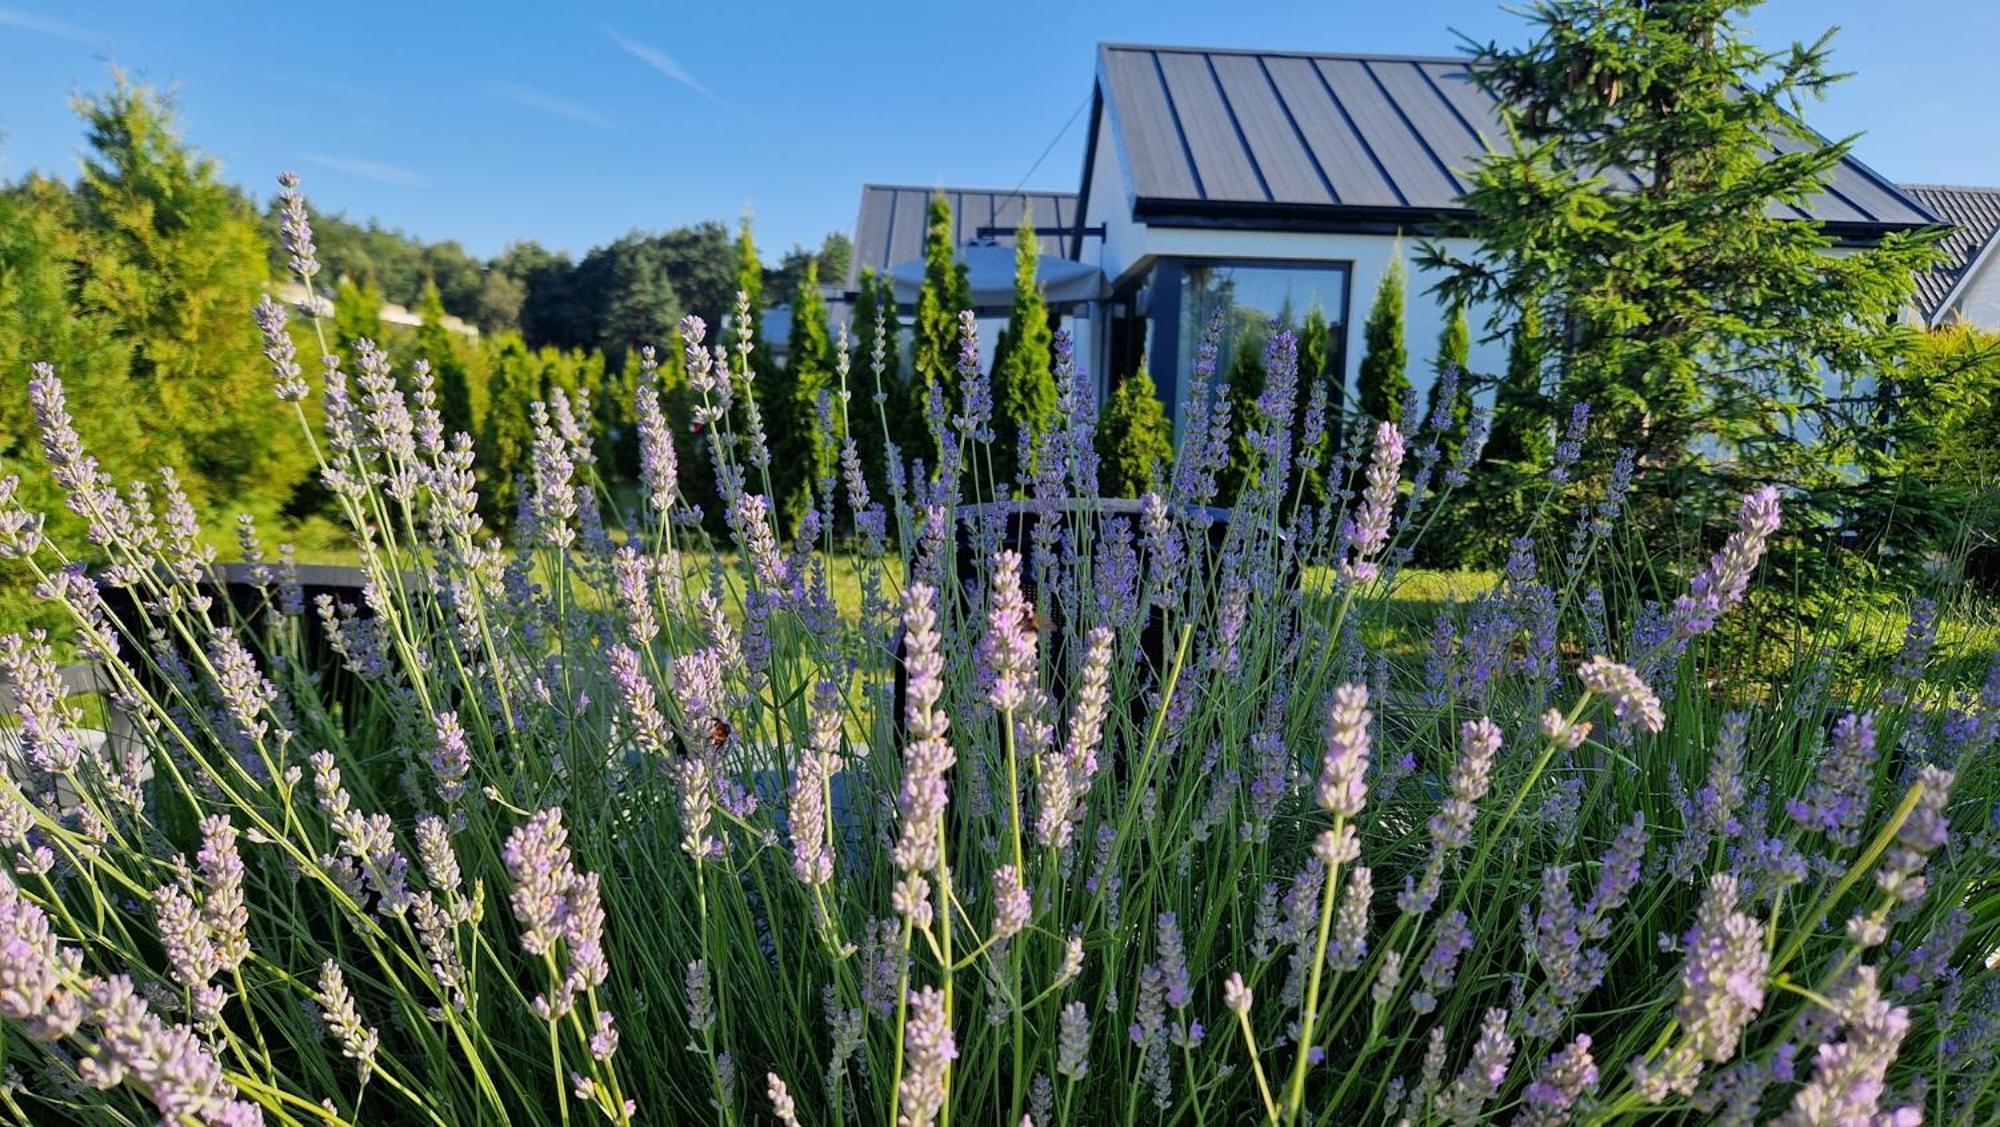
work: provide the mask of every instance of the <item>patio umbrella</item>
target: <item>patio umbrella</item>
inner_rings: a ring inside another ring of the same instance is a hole
[[[1005,310],[1012,302],[1015,273],[1015,249],[990,241],[982,241],[958,248],[954,255],[965,264],[973,306],[976,311]],[[1054,306],[1096,300],[1103,292],[1103,274],[1096,266],[1050,255],[1037,256],[1037,279],[1046,300]],[[914,304],[924,284],[925,262],[920,258],[892,266],[889,274],[897,301]]]

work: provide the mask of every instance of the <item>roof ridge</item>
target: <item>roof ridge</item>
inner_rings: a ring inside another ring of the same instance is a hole
[[[2000,186],[1991,186],[1933,183],[1901,183],[1896,186],[1902,190],[1911,191],[1964,192],[2000,195]]]
[[[1097,45],[1100,51],[1135,51],[1267,57],[1286,57],[1316,59],[1336,59],[1362,61],[1429,63],[1466,63],[1467,57],[1460,55],[1411,54],[1390,52],[1350,52],[1285,48],[1225,47],[1178,44],[1159,44],[1101,41]]]
[[[935,192],[1000,196],[1021,195],[1064,196],[1075,196],[1079,194],[1073,190],[1063,190],[1025,187],[1013,188],[990,188],[943,185],[925,185],[864,182],[862,186],[863,190]]]

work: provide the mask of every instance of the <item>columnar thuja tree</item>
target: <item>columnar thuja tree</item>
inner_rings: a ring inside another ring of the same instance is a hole
[[[1099,462],[1099,483],[1105,497],[1136,498],[1159,484],[1159,477],[1173,460],[1172,429],[1149,372],[1143,367],[1119,382],[1110,395],[1097,427],[1095,444]]]
[[[1495,97],[1515,143],[1480,163],[1464,198],[1477,246],[1464,254],[1428,246],[1422,260],[1442,273],[1438,289],[1451,300],[1482,302],[1503,332],[1527,324],[1548,357],[1552,404],[1589,401],[1603,425],[1633,447],[1654,488],[1671,497],[1725,490],[1747,476],[1829,488],[1852,467],[1871,468],[1872,401],[1847,389],[1895,360],[1909,341],[1896,316],[1910,296],[1913,272],[1932,260],[1928,236],[1898,235],[1836,255],[1829,232],[1792,216],[1808,211],[1852,141],[1826,142],[1807,127],[1800,107],[1838,78],[1827,69],[1827,39],[1766,50],[1748,41],[1738,20],[1756,4],[1721,0],[1543,0],[1530,9],[1535,35],[1522,46],[1480,46],[1470,58],[1471,79]]]
[[[940,395],[949,407],[958,402],[959,313],[970,306],[970,287],[966,265],[957,255],[951,207],[943,192],[936,192],[929,201],[924,249],[925,277],[916,305],[912,362],[914,370],[912,383],[922,396]],[[934,462],[942,457],[943,451],[934,448],[927,452]]]
[[[1035,233],[1031,209],[1024,208],[1015,238],[1016,271],[1014,293],[1008,322],[995,345],[993,362],[995,428],[1000,440],[993,451],[995,480],[1020,487],[1029,468],[1019,461],[1019,434],[1025,430],[1031,447],[1049,427],[1058,394],[1051,369],[1050,344],[1052,337],[1051,316],[1038,282],[1039,240]]]
[[[1364,327],[1363,342],[1364,350],[1357,377],[1356,406],[1363,417],[1401,421],[1403,408],[1411,388],[1408,373],[1409,358],[1405,327],[1406,271],[1399,239],[1391,253],[1391,260],[1376,290]]]
[[[832,413],[839,388],[834,385],[835,347],[829,332],[827,307],[818,281],[818,259],[808,259],[794,301],[784,369],[767,390],[774,463],[774,485],[779,491],[780,528],[795,529],[812,502],[808,497],[834,465],[838,428],[825,425],[838,420],[821,418],[821,396],[827,397],[826,408]]]

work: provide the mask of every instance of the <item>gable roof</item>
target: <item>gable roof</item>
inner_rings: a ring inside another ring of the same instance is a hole
[[[926,214],[930,196],[941,192],[951,205],[954,228],[953,244],[962,246],[975,240],[980,227],[1000,228],[994,241],[1011,246],[1024,206],[1030,207],[1037,227],[1068,227],[1076,222],[1079,198],[1073,193],[876,185],[864,185],[856,227],[853,260],[846,283],[853,290],[864,267],[884,274],[893,266],[922,257],[926,229]],[[1051,235],[1040,238],[1043,254],[1061,255],[1061,238]]]
[[[1952,227],[1939,244],[1944,257],[1935,269],[1917,275],[1917,296],[1921,314],[1927,324],[1937,324],[1957,289],[1985,253],[1990,253],[2000,235],[2000,188],[1929,185],[1901,185],[1902,191],[1928,208]]]
[[[1503,149],[1509,144],[1492,99],[1471,82],[1463,58],[1286,52],[1100,44],[1097,99],[1111,126],[1133,214],[1138,219],[1251,222],[1261,217],[1356,227],[1401,225],[1465,213],[1458,200],[1468,186],[1468,172],[1488,148]],[[1828,186],[1803,210],[1786,206],[1781,213],[1821,221],[1837,236],[1874,237],[1888,230],[1931,225],[1935,218],[1851,156],[1835,169]],[[1635,183],[1630,174],[1617,170],[1612,179]]]

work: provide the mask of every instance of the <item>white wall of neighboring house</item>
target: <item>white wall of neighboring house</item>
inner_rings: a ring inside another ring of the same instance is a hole
[[[1427,291],[1435,280],[1415,266],[1416,238],[1409,236],[1287,232],[1247,229],[1158,227],[1135,221],[1131,214],[1130,192],[1107,121],[1102,121],[1096,143],[1084,222],[1105,225],[1105,237],[1084,240],[1081,258],[1100,267],[1111,286],[1161,256],[1257,259],[1351,264],[1345,357],[1350,391],[1365,349],[1363,333],[1369,307],[1394,255],[1403,255],[1406,273],[1406,334],[1411,382],[1421,391],[1428,390],[1437,343],[1449,316],[1448,308]],[[1469,366],[1474,372],[1498,374],[1505,365],[1505,345],[1484,341],[1486,312],[1476,308],[1468,311],[1473,341]],[[1465,253],[1475,246],[1471,240],[1449,239],[1440,243],[1453,252]],[[1127,373],[1100,373],[1098,378],[1121,377]],[[1100,365],[1104,357],[1091,353]]]
[[[1965,323],[1988,329],[2000,329],[2000,250],[1990,244],[1984,253],[1969,266],[1969,275],[1961,281],[1957,292],[1939,319],[1940,324]]]

